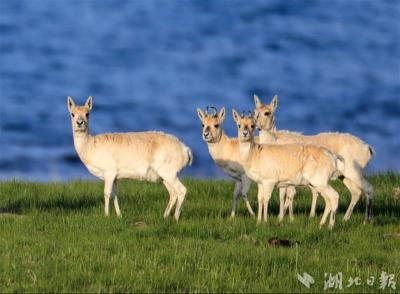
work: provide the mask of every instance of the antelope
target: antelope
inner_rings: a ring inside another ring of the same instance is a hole
[[[214,113],[209,113],[208,106],[206,112],[197,107],[197,113],[202,125],[202,138],[207,144],[209,152],[214,162],[236,181],[234,190],[232,203],[231,218],[235,217],[236,204],[240,196],[242,197],[251,216],[255,216],[247,197],[247,194],[251,184],[251,180],[247,177],[243,168],[240,163],[239,156],[239,148],[237,139],[230,138],[224,134],[223,125],[222,127],[225,117],[225,107],[221,108],[219,112],[214,106]]]
[[[284,144],[301,142],[321,145],[336,154],[344,158],[345,166],[342,176],[343,183],[347,187],[351,194],[351,201],[343,218],[344,221],[348,221],[363,191],[366,196],[366,206],[364,223],[368,223],[371,219],[372,213],[373,188],[363,175],[363,170],[374,155],[374,149],[369,145],[357,137],[347,133],[337,133],[327,132],[309,136],[298,133],[286,131],[276,131],[275,122],[275,113],[278,102],[278,95],[274,96],[270,104],[263,104],[258,96],[254,94],[256,126],[260,131],[259,135],[261,143],[269,143]],[[318,194],[317,190],[310,186],[312,193],[312,204],[310,213],[310,217],[315,216],[316,205]],[[292,190],[285,204],[285,210],[289,205],[289,214],[293,210],[292,206],[295,190]],[[286,192],[283,187],[279,193],[284,195]]]
[[[162,180],[169,194],[169,201],[164,213],[164,218],[169,216],[172,208],[176,204],[174,217],[177,222],[181,212],[181,207],[186,195],[186,189],[176,175],[186,166],[192,163],[192,151],[174,136],[160,132],[153,131],[149,132],[107,133],[92,136],[89,131],[89,117],[94,101],[90,95],[83,106],[76,106],[72,97],[68,96],[67,104],[71,119],[74,145],[79,157],[90,173],[104,181],[104,215],[109,216],[109,201],[111,196],[114,203],[116,215],[121,217],[116,190],[116,181],[123,178],[153,181]]]
[[[268,206],[274,186],[283,187],[302,185],[312,185],[324,198],[326,203],[324,212],[320,222],[321,228],[325,223],[329,214],[329,228],[333,228],[335,221],[335,217],[338,205],[339,195],[329,184],[329,180],[337,177],[343,171],[344,165],[343,159],[322,146],[311,144],[298,143],[294,144],[257,144],[254,140],[255,122],[253,116],[241,116],[233,109],[233,117],[237,125],[238,131],[240,161],[248,177],[258,184],[258,209],[257,222],[267,221],[268,213]]]

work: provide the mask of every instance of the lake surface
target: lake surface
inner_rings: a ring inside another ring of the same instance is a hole
[[[93,178],[78,159],[74,149],[70,122],[65,99],[70,94],[77,103],[83,103],[90,94],[95,98],[91,121],[92,133],[124,131],[159,130],[174,134],[192,148],[195,162],[183,174],[200,177],[220,177],[224,174],[214,165],[201,138],[201,126],[196,114],[196,107],[214,106],[227,108],[226,131],[231,137],[237,134],[231,115],[231,107],[241,111],[253,108],[253,93],[257,94],[268,102],[275,93],[280,97],[277,115],[277,127],[312,134],[324,131],[351,132],[375,147],[377,155],[370,164],[369,171],[400,170],[400,38],[399,31],[400,5],[398,1],[371,0],[361,1],[110,1],[33,1],[1,0],[0,6],[0,179],[18,178],[43,181]]]

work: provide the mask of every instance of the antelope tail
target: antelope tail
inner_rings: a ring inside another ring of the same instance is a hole
[[[345,168],[345,160],[342,156],[335,154],[335,158],[337,169],[337,170],[340,174],[341,176],[344,172]]]
[[[184,149],[186,153],[187,159],[186,167],[188,165],[190,166],[192,164],[193,160],[193,156],[192,152],[190,148],[186,146],[184,146]]]

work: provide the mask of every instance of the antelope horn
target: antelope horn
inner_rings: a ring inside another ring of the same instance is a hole
[[[243,111],[242,112],[241,116],[242,118],[247,117],[253,117],[254,115],[255,114],[251,111],[250,110],[246,111],[245,110]]]
[[[206,113],[207,114],[208,114],[212,116],[217,116],[218,111],[216,107],[211,106],[207,106]],[[209,113],[209,109],[213,110],[214,113]]]

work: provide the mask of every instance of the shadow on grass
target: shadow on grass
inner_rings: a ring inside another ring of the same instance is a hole
[[[61,198],[57,198],[53,200],[45,202],[40,203],[38,209],[43,210],[51,210],[55,209],[70,210],[84,210],[92,208],[100,204],[102,202],[101,201],[94,198],[74,198],[72,199],[63,197]]]
[[[396,205],[392,203],[387,203],[383,204],[381,203],[377,203],[372,205],[373,219],[373,224],[380,224],[384,225],[394,223],[398,223],[398,219],[400,218],[400,205]],[[365,203],[362,205],[357,205],[353,211],[353,215],[360,215],[364,216],[365,212]],[[338,212],[344,216],[345,213],[348,207],[349,206],[345,204],[343,204],[338,207]],[[316,210],[316,216],[321,217],[324,210],[324,206],[318,206]],[[309,207],[302,207],[298,209],[302,211],[306,210],[309,213]]]
[[[14,207],[10,207],[4,208],[0,207],[0,215],[13,214],[18,215],[22,215],[22,211],[21,209],[17,209]]]
[[[34,199],[36,200],[28,199],[17,199],[14,201],[8,203],[4,206],[0,208],[0,213],[8,213],[21,214],[27,210],[51,211],[55,210],[70,211],[77,211],[90,209],[100,204],[100,201],[94,198],[89,198],[85,197],[81,198],[72,198],[61,197],[57,198],[45,200],[43,199]]]

